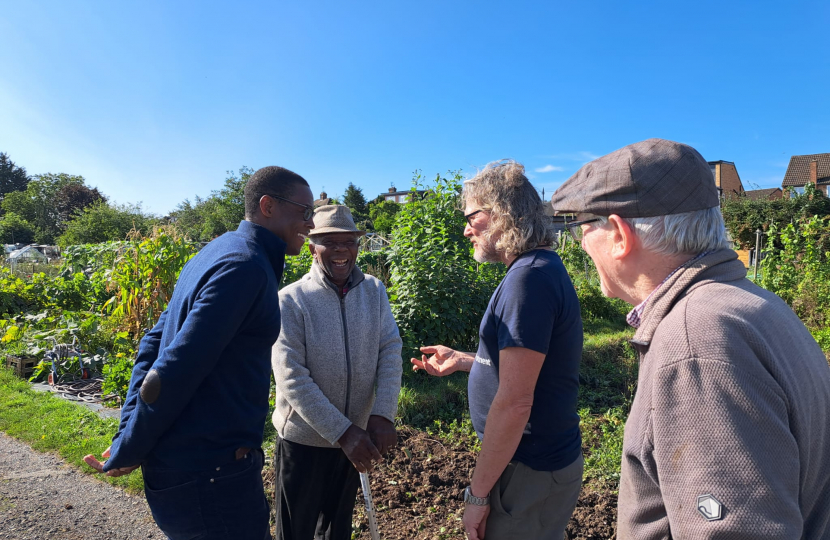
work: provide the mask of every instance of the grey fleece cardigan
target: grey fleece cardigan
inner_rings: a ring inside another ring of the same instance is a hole
[[[820,348],[792,310],[777,296],[752,284],[733,250],[721,250],[708,255],[673,276],[657,290],[645,308],[643,320],[632,342],[641,354],[637,393],[625,428],[621,482],[619,491],[618,540],[685,539],[830,539],[830,368]],[[708,520],[698,508],[702,507],[717,519],[717,508],[708,495],[721,503],[720,519]]]
[[[395,422],[402,375],[401,339],[390,308],[385,288],[381,282],[355,268],[351,276],[351,287],[342,299],[315,262],[308,274],[279,292],[282,326],[280,335],[272,350],[272,365],[276,383],[276,404],[272,420],[279,436],[292,442],[319,447],[338,447],[337,441],[352,423],[365,430],[370,415],[378,415]]]

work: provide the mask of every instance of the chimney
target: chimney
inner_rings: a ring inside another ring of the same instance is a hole
[[[391,193],[396,193],[396,188],[394,187],[390,187],[389,189],[388,187],[388,192]]]
[[[815,185],[817,184],[817,160],[812,160],[810,163],[810,171],[809,182]]]
[[[323,191],[320,195],[320,199],[326,199],[327,197],[327,193]]]

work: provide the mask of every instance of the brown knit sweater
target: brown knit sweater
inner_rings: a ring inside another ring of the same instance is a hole
[[[643,321],[632,342],[641,354],[638,387],[625,432],[619,503],[618,539],[817,539],[830,538],[830,368],[819,346],[789,307],[777,296],[747,281],[745,269],[731,249],[711,253],[673,276],[653,295],[645,309]]]

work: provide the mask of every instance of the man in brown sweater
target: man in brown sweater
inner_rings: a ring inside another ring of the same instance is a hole
[[[567,227],[596,263],[604,295],[621,298],[635,307],[627,319],[637,330],[632,341],[640,356],[638,388],[626,426],[619,498],[618,539],[817,539],[830,537],[830,366],[809,332],[782,299],[748,281],[745,269],[727,243],[716,186],[707,162],[690,146],[652,138],[620,149],[585,165],[557,190],[550,201],[555,211],[578,216]]]

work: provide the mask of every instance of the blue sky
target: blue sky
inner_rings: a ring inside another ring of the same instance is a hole
[[[278,164],[305,176],[314,191],[338,195],[353,181],[370,198],[392,185],[406,190],[416,169],[429,176],[455,169],[469,175],[489,161],[510,157],[524,163],[534,184],[548,195],[589,159],[652,136],[693,144],[708,160],[734,161],[746,188],[780,186],[790,155],[830,152],[830,2],[628,2],[597,0],[576,2],[344,1],[221,2],[148,0],[143,2],[7,2],[0,23],[3,74],[0,78],[0,149],[31,174],[54,172],[78,173],[119,203],[142,201],[145,209],[163,215],[183,200],[221,187],[228,170]]]

